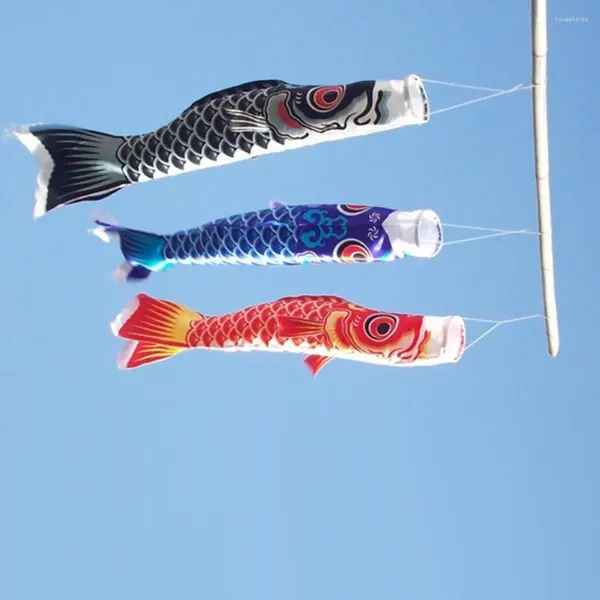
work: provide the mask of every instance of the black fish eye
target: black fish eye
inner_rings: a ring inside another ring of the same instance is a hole
[[[377,325],[377,333],[380,335],[385,335],[390,331],[391,327],[390,323],[384,322]]]
[[[329,103],[329,102],[333,102],[336,100],[338,93],[337,91],[327,91],[324,96],[324,100]]]

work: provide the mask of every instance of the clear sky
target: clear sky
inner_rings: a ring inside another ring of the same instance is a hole
[[[32,221],[37,163],[15,139],[0,143],[0,217],[3,225],[0,378],[0,598],[19,600],[241,599],[248,600],[398,600],[555,600],[600,598],[598,311],[599,204],[596,57],[600,54],[597,1],[549,2],[549,108],[557,290],[561,331],[561,355],[549,358],[542,321],[505,326],[468,352],[458,365],[406,371],[334,360],[313,380],[297,355],[194,352],[137,371],[119,372],[114,361],[122,343],[111,335],[107,324],[138,290],[184,303],[210,315],[286,295],[332,293],[369,306],[396,311],[503,319],[542,311],[537,239],[531,235],[445,248],[435,260],[408,260],[387,264],[293,268],[179,267],[137,286],[112,283],[110,273],[122,261],[116,245],[106,246],[88,234],[93,209],[109,213],[125,225],[166,233],[233,213],[266,207],[272,198],[291,203],[342,202],[437,210],[444,221],[507,228],[536,227],[530,92],[521,92],[431,118],[430,124],[294,151],[130,188],[101,203],[79,204]],[[427,78],[506,88],[530,77],[530,19],[528,2],[436,1],[197,2],[196,1],[8,2],[0,22],[1,123],[55,122],[124,134],[144,132],[164,124],[205,93],[253,79],[274,77],[305,84],[345,83],[368,78],[402,78],[412,72]],[[478,96],[476,92],[428,85],[433,110]],[[588,23],[556,22],[564,16],[588,16]]]

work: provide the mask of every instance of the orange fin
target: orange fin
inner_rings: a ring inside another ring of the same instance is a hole
[[[156,299],[141,292],[115,319],[111,324],[111,329],[116,336],[126,339],[150,342],[187,348],[187,335],[191,328],[192,322],[201,320],[205,317],[196,311],[174,302]]]
[[[278,319],[278,334],[284,338],[292,338],[312,336],[324,333],[323,332],[323,323],[295,317],[281,316]]]
[[[159,344],[143,341],[136,341],[130,340],[117,357],[117,364],[120,369],[131,369],[143,366],[151,363],[165,360],[185,350],[184,348],[177,347]]]
[[[304,359],[303,362],[308,368],[311,372],[313,376],[316,376],[321,369],[334,358],[329,356],[315,355],[310,355]]]

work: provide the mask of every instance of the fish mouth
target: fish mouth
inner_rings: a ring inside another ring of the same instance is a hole
[[[398,353],[393,353],[392,357],[396,362],[396,366],[431,366],[458,362],[462,357],[466,348],[466,329],[464,319],[459,316],[424,316],[421,336],[428,332],[429,338],[422,351],[417,352],[418,356],[411,360],[402,360],[398,357]]]
[[[447,362],[458,362],[462,357],[464,353],[466,345],[466,328],[464,318],[457,316],[446,317],[443,327],[442,354]]]
[[[421,256],[429,258],[435,257],[441,249],[443,241],[443,234],[441,220],[433,210],[427,209],[422,210],[418,220],[416,235],[418,248],[422,252]]]
[[[432,210],[426,209],[411,211],[393,211],[384,221],[382,226],[388,237],[395,255],[399,257],[407,255],[419,258],[433,258],[440,252],[443,240],[443,232],[440,217]]]
[[[430,111],[428,98],[423,81],[419,76],[412,74],[406,77],[404,82],[406,93],[406,98],[408,106],[414,116],[423,123],[427,123],[430,118]]]
[[[458,362],[461,358],[465,350],[466,334],[466,328],[464,319],[459,316],[425,316],[423,326],[430,333],[431,339],[429,347],[428,355],[423,357],[425,363],[445,364]]]

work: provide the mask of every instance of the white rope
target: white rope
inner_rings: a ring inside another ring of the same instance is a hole
[[[471,348],[483,339],[493,331],[501,325],[501,323],[497,323],[487,330],[477,338],[466,346],[464,352],[465,352]]]
[[[431,79],[422,78],[423,82],[443,85],[461,88],[493,92],[499,92],[503,91],[502,89],[486,87],[470,85]]]
[[[465,352],[486,337],[496,329],[502,325],[512,323],[539,318],[545,319],[545,315],[536,314],[532,315],[497,321],[486,319],[472,318],[462,317],[466,321],[486,323],[490,323],[494,325],[488,329],[465,347]]]
[[[464,243],[481,240],[488,239],[510,235],[522,234],[527,233],[532,233],[525,230],[520,230],[518,231],[505,231],[497,233],[490,234],[478,236],[443,242],[443,246]]]
[[[447,223],[443,223],[444,228],[448,227],[452,228],[467,229],[483,231],[504,233],[508,232],[517,231],[515,230],[510,230],[494,228],[483,227],[479,226],[463,225]],[[524,229],[522,230],[518,230],[519,233],[526,233],[536,235],[540,235],[539,231],[528,230]]]
[[[490,99],[495,97],[512,93],[517,91],[529,89],[533,86],[532,85],[518,84],[518,85],[510,89],[497,92],[489,95],[464,102],[431,112],[431,115],[439,114],[453,110],[479,102]]]
[[[463,320],[467,321],[484,323],[499,324],[505,324],[538,318],[546,319],[546,316],[539,314],[532,314],[525,316],[502,320],[495,320],[479,318],[463,317],[462,316]]]
[[[494,228],[453,224],[444,223],[444,228],[451,228],[466,229],[490,232],[492,233],[489,234],[449,241],[443,243],[444,246],[469,242],[511,235],[523,234],[540,235],[539,232],[526,229],[518,230],[509,230]]]

